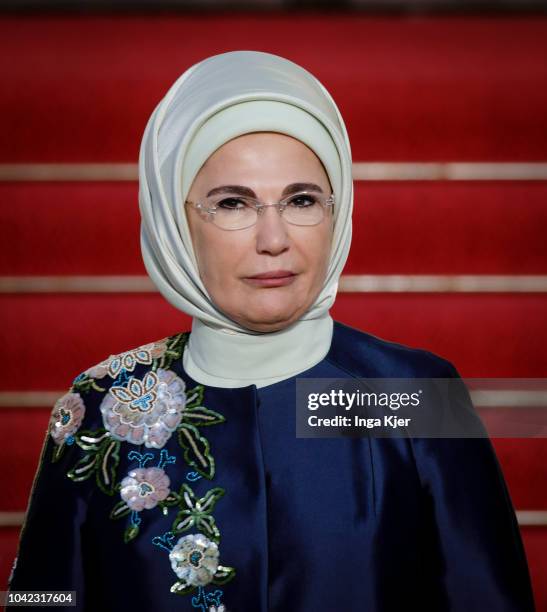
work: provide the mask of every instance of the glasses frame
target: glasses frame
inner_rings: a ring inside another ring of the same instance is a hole
[[[313,196],[324,195],[314,191],[300,191],[289,195],[274,204],[266,204],[261,200],[257,198],[235,194],[233,195],[251,202],[257,214],[256,219],[252,224],[239,228],[224,228],[215,223],[215,216],[218,206],[208,207],[200,202],[193,202],[187,199],[184,203],[192,205],[195,209],[208,215],[208,219],[218,228],[225,231],[236,231],[250,228],[256,225],[259,216],[265,208],[276,207],[282,219],[283,213],[292,199],[299,196],[308,195],[315,195]],[[321,205],[325,211],[333,207],[335,202],[334,193],[331,193]],[[323,213],[322,219],[314,224],[302,224],[294,223],[285,219],[289,224],[301,227],[313,227],[321,223],[325,217]],[[232,199],[228,196],[226,199]]]

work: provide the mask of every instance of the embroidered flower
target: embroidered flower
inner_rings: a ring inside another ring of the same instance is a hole
[[[158,503],[168,497],[170,490],[170,482],[169,478],[162,468],[155,467],[148,468],[138,468],[131,470],[127,476],[121,481],[121,496],[131,510],[137,511],[154,508]]]
[[[169,555],[172,568],[180,580],[188,586],[203,586],[212,581],[219,566],[219,552],[217,544],[211,541],[202,534],[192,534],[180,538],[171,551]]]
[[[168,346],[168,337],[159,341],[143,345],[135,349],[122,353],[114,355],[110,355],[108,358],[86,370],[84,374],[92,378],[101,379],[108,375],[115,380],[123,368],[132,373],[138,363],[146,365],[151,365],[153,359],[163,356],[167,350]]]
[[[143,444],[149,448],[162,448],[181,421],[187,398],[185,382],[171,370],[165,370],[158,368],[156,372],[148,371],[142,380],[132,377],[126,386],[112,386],[100,405],[105,428],[111,432],[112,437],[120,441],[125,440],[134,444]]]
[[[68,392],[57,400],[53,408],[49,423],[48,429],[51,436],[56,445],[60,446],[78,430],[83,420],[85,413],[85,406],[81,397],[78,393]]]

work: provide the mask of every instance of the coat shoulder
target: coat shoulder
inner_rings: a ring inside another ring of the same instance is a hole
[[[116,395],[140,394],[144,396],[157,381],[158,375],[165,377],[172,363],[181,357],[189,332],[181,332],[149,343],[143,344],[109,356],[89,367],[74,378],[67,391],[55,403],[51,412],[48,430],[56,444],[61,445],[81,428],[95,429],[103,426],[102,409]],[[129,382],[135,378],[135,384],[127,390]]]
[[[77,378],[88,378],[99,380],[114,381],[119,378],[120,374],[143,373],[141,365],[146,370],[150,369],[157,361],[156,367],[164,367],[167,361],[171,361],[177,357],[187,339],[189,331],[165,337],[158,340],[130,348],[122,352],[110,355],[82,372]]]
[[[353,375],[360,377],[391,377],[410,378],[414,377],[435,378],[451,378],[459,375],[453,364],[443,357],[431,351],[421,348],[410,347],[404,344],[387,340],[339,322],[335,320],[332,344],[327,359]]]

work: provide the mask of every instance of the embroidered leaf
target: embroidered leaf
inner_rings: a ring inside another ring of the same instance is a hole
[[[214,517],[209,515],[202,515],[199,521],[198,528],[211,540],[219,544],[220,540],[220,532],[218,528],[215,523]]]
[[[54,448],[52,456],[52,462],[54,463],[58,461],[62,456],[63,455],[66,444],[64,443],[60,445],[54,445]]]
[[[142,396],[144,392],[143,387],[141,381],[135,378],[131,378],[128,385],[129,391],[131,395],[135,398]],[[121,392],[120,395],[121,398]]]
[[[96,471],[96,477],[97,483],[101,490],[109,495],[113,495],[115,490],[116,469],[119,463],[119,455],[120,441],[114,440],[110,440],[102,446],[100,450],[97,454]]]
[[[195,495],[191,488],[183,482],[180,489],[180,502],[181,508],[185,508],[193,510],[195,505],[196,500]]]
[[[144,378],[144,389],[145,391],[149,391],[155,387],[159,382],[158,377],[154,372],[147,372]]]
[[[215,469],[214,460],[209,451],[210,447],[208,441],[201,435],[196,427],[192,424],[183,422],[179,427],[178,432],[178,437],[179,443],[185,451],[184,456],[185,461],[202,475],[208,479],[214,478]]]
[[[119,402],[124,403],[128,403],[133,400],[133,396],[123,387],[112,386],[109,391]],[[138,396],[139,394],[137,391],[136,395]],[[132,381],[136,381],[133,378]]]
[[[90,377],[86,374],[82,373],[74,381],[72,385],[71,390],[76,391],[80,393],[90,393],[91,389],[95,390],[99,392],[107,391],[97,384],[94,379]]]
[[[131,512],[131,508],[127,504],[126,502],[122,500],[115,505],[110,514],[110,519],[118,519],[123,517],[127,515]]]
[[[211,489],[199,500],[199,504],[198,509],[201,509],[202,512],[210,513],[213,509],[217,501],[225,494],[225,490],[220,487],[216,487]]]
[[[204,395],[204,385],[198,385],[197,386],[187,391],[187,398],[186,409],[194,408],[201,405],[203,401]]]
[[[67,473],[68,477],[77,482],[83,481],[90,477],[95,471],[95,467],[97,459],[97,453],[88,453],[76,463],[74,467]]]
[[[225,566],[219,565],[215,574],[212,580],[213,584],[221,585],[225,584],[232,579],[233,579],[236,573],[234,568]]]
[[[185,517],[183,515],[188,513],[190,511],[183,511],[178,514],[174,522],[173,521],[172,531],[177,534],[189,529],[194,525],[194,517],[190,515]]]
[[[185,332],[169,337],[167,340],[167,348],[165,352],[161,357],[154,359],[154,363],[151,370],[155,371],[159,368],[165,369],[169,369],[174,360],[179,360],[182,356],[184,348],[189,336],[189,332]]]
[[[170,589],[171,592],[180,595],[185,595],[190,593],[194,591],[196,587],[192,585],[190,585],[185,581],[179,580],[173,584]]]
[[[184,421],[185,420],[192,423],[197,426],[204,426],[218,424],[225,421],[225,417],[219,413],[203,406],[189,407],[187,405],[183,414]]]
[[[170,507],[178,504],[180,500],[179,496],[176,492],[172,491],[170,491],[169,495],[163,500],[158,503],[158,505]]]
[[[150,364],[152,360],[151,359],[151,354],[146,350],[142,349],[140,350],[136,350],[135,352],[135,356],[137,360],[141,363],[146,364]]]
[[[216,526],[214,518],[209,514],[213,509],[216,502],[225,492],[223,488],[217,487],[210,490],[201,498],[196,498],[195,494],[187,484],[183,483],[181,486],[179,496],[181,509],[177,515],[173,523],[172,529],[175,533],[179,533],[193,527],[201,531],[211,539],[218,543],[220,538],[220,532]]]
[[[135,357],[136,353],[135,355],[130,352],[124,355],[121,361],[121,365],[127,370],[129,371],[133,371],[136,366],[137,362]]]
[[[118,355],[116,356],[112,356],[112,357],[109,362],[109,374],[112,378],[112,375],[116,376],[116,375],[120,370],[123,366],[123,362],[121,357],[122,356]]]
[[[97,452],[105,441],[110,437],[110,433],[103,428],[94,431],[90,430],[83,430],[76,433],[74,437],[75,437],[76,442],[83,450]]]
[[[139,527],[140,526],[131,524],[131,525],[127,527],[124,533],[124,541],[125,543],[129,543],[131,541],[135,538],[136,538],[139,532]]]

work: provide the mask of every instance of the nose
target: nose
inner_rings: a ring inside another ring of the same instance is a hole
[[[282,218],[275,206],[267,206],[259,213],[255,228],[256,228],[256,244],[257,252],[273,255],[277,255],[288,249],[290,242],[286,223]]]

